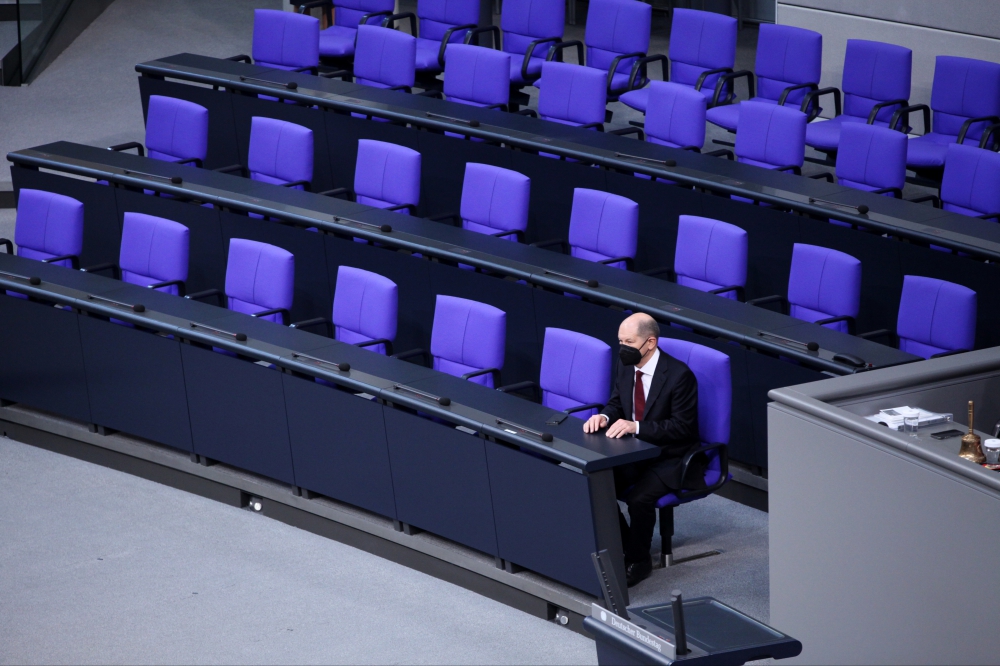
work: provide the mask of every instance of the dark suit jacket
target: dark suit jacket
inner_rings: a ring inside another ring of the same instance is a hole
[[[638,438],[661,447],[661,456],[646,463],[669,488],[679,489],[681,484],[682,460],[690,451],[699,447],[697,379],[687,365],[660,350],[660,356],[652,378],[645,405],[645,412],[640,422]],[[617,377],[608,405],[601,411],[608,417],[608,426],[621,418],[631,420],[636,367],[617,364]],[[704,475],[705,457],[698,455],[693,461],[685,482],[685,489],[704,488]]]

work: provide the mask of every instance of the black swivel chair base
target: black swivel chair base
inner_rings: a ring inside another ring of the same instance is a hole
[[[659,562],[659,567],[664,568],[691,561],[722,554],[721,550],[712,550],[681,558],[674,558],[672,551],[672,537],[674,533],[674,524],[673,507],[664,507],[659,509],[659,519],[661,543],[661,552]]]

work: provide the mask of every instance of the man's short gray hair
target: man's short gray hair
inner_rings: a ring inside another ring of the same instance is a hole
[[[639,337],[643,339],[647,339],[651,337],[659,339],[660,333],[660,328],[658,322],[651,317],[642,317],[638,323],[637,329]]]

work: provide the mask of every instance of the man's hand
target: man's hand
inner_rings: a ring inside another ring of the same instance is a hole
[[[605,417],[599,413],[590,417],[583,425],[583,429],[585,433],[589,434],[598,432],[604,425],[605,421]]]
[[[636,433],[637,429],[637,424],[633,421],[623,419],[619,419],[609,427],[606,436],[612,438],[620,438],[626,435],[630,435]]]

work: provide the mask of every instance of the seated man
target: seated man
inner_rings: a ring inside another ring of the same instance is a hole
[[[620,515],[627,584],[630,588],[650,575],[652,569],[651,542],[656,520],[656,502],[662,497],[681,489],[681,461],[692,449],[699,447],[697,382],[693,372],[684,364],[658,349],[659,325],[650,315],[636,313],[625,319],[618,330],[620,363],[611,396],[602,413],[590,417],[583,426],[585,433],[594,433],[607,426],[606,437],[617,438],[630,435],[660,446],[660,457],[615,469],[616,493],[628,506],[631,525]],[[700,455],[691,464],[686,489],[696,489],[704,486],[704,469],[698,468]]]

